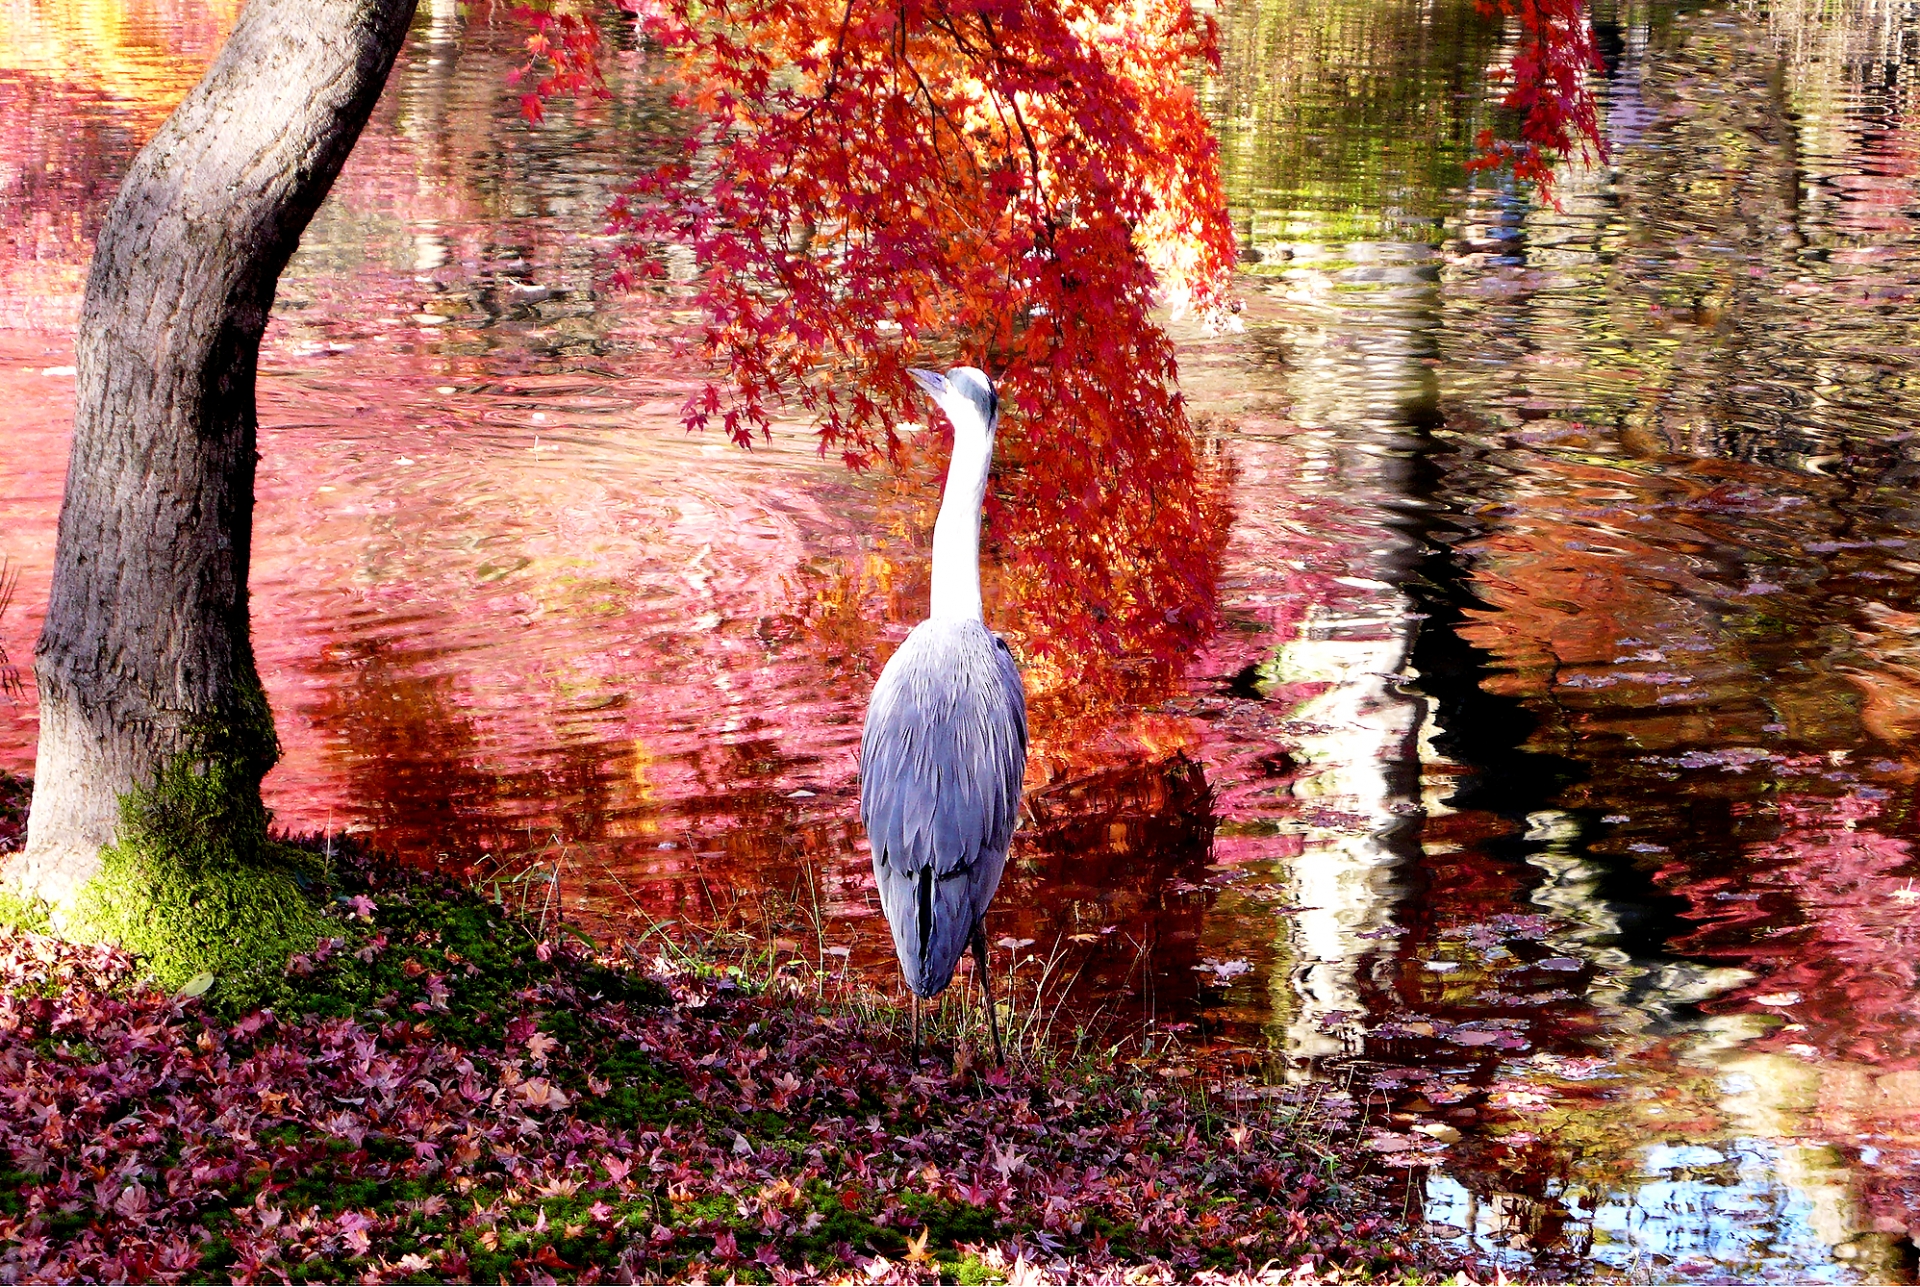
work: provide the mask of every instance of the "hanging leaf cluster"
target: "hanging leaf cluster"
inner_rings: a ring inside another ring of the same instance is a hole
[[[1586,0],[1475,0],[1481,17],[1517,22],[1520,36],[1510,64],[1493,75],[1509,87],[1500,105],[1519,114],[1518,139],[1501,138],[1491,128],[1480,131],[1476,140],[1478,155],[1467,164],[1471,171],[1511,166],[1516,180],[1533,183],[1541,199],[1556,206],[1554,166],[1577,155],[1583,162],[1606,159],[1607,147],[1599,127],[1597,102],[1590,81],[1591,74],[1604,71],[1588,17]]]
[[[581,98],[600,98],[608,96],[599,59],[603,35],[591,11],[573,8],[567,1],[539,0],[512,8],[512,17],[532,29],[525,41],[529,60],[509,75],[514,84],[528,83],[521,97],[521,113],[532,123],[543,120],[546,100],[563,95]],[[545,75],[533,75],[544,66]]]
[[[680,276],[698,298],[714,377],[684,409],[690,428],[716,427],[746,445],[784,417],[812,420],[822,446],[858,469],[895,452],[900,424],[937,420],[905,372],[910,365],[976,364],[1000,382],[1002,467],[987,518],[1013,617],[1030,653],[1073,673],[1095,655],[1171,665],[1211,624],[1221,502],[1176,388],[1175,348],[1152,310],[1161,305],[1224,320],[1235,249],[1211,131],[1198,106],[1191,75],[1215,58],[1215,31],[1183,0],[1008,0],[636,0],[642,32],[674,55],[697,126],[678,159],[640,177],[612,215],[627,242],[630,285]]]

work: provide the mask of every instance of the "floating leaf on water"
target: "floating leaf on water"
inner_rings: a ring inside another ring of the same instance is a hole
[[[482,583],[498,580],[530,565],[532,561],[528,556],[507,558],[482,564],[475,572],[475,579]]]
[[[1215,982],[1224,984],[1241,974],[1246,973],[1252,968],[1250,962],[1244,959],[1235,959],[1223,961],[1212,958],[1208,958],[1202,962],[1193,966],[1194,970],[1212,973]]]
[[[1604,1058],[1589,1056],[1577,1057],[1556,1055],[1549,1052],[1540,1052],[1528,1060],[1531,1065],[1550,1075],[1571,1080],[1582,1080],[1610,1070],[1613,1066]]]
[[[1445,1144],[1453,1144],[1461,1141],[1462,1135],[1457,1128],[1443,1123],[1426,1122],[1417,1124],[1412,1129]]]
[[[1760,1005],[1776,1007],[1786,1007],[1800,1003],[1801,993],[1794,991],[1786,991],[1759,995],[1753,999]]]

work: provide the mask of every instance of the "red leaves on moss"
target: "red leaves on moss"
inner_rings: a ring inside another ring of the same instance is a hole
[[[1094,1281],[1191,1281],[1208,1269],[1250,1274],[1274,1257],[1315,1282],[1334,1265],[1407,1264],[1361,1190],[1332,1185],[1322,1160],[1289,1142],[1310,1125],[1323,1141],[1328,1122],[1216,1085],[1210,1104],[1145,1072],[956,1079],[903,1066],[896,1033],[818,1009],[795,989],[743,996],[720,975],[676,974],[666,1005],[625,996],[576,944],[554,944],[540,967],[526,950],[510,991],[520,1014],[463,1015],[465,1043],[438,1032],[408,989],[437,975],[400,967],[437,951],[404,895],[381,897],[378,918],[393,942],[363,971],[353,942],[303,961],[309,994],[282,989],[282,1013],[256,1012],[227,1023],[201,1004],[140,989],[124,955],[15,934],[0,944],[0,1224],[0,1276],[8,1280],[518,1280],[696,1277],[716,1268],[751,1268],[776,1280],[932,1281],[970,1254],[987,1266]],[[361,1017],[293,1017],[338,972],[392,991]]]

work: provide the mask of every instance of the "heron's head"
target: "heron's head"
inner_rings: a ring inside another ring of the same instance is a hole
[[[992,382],[981,370],[971,367],[956,367],[942,375],[926,369],[909,369],[909,373],[947,415],[959,436],[978,432],[990,446],[998,423],[998,399]]]

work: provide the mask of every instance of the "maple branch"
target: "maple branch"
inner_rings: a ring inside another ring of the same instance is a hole
[[[939,126],[943,121],[960,146],[960,150],[977,181],[981,176],[971,148],[967,146],[964,133],[945,110],[907,52],[905,28],[905,4],[902,0],[901,8],[902,20],[899,61],[911,76],[928,103],[932,128],[932,141],[936,154],[941,154],[938,143]]]
[[[817,111],[831,99],[837,88],[845,57],[845,46],[854,0],[846,0],[833,51],[829,61],[829,75],[821,90],[794,121],[795,127],[805,129],[812,134],[812,118]],[[779,183],[783,184],[791,177],[796,155],[790,151],[783,165]]]
[[[1046,193],[1038,147],[1022,113],[1016,93],[1008,95],[1008,103],[1025,144],[1033,174],[1035,194],[1041,213],[1041,223],[1046,233],[1046,241],[1050,251],[1054,248],[1057,230],[1052,209]],[[990,47],[1003,65],[1011,62],[1000,43],[987,14],[982,12],[979,16]]]
[[[833,52],[829,60],[829,76],[818,95],[795,122],[799,126],[809,126],[814,113],[832,98],[837,89],[841,70],[844,63],[846,42],[854,0],[847,0],[840,22]]]

